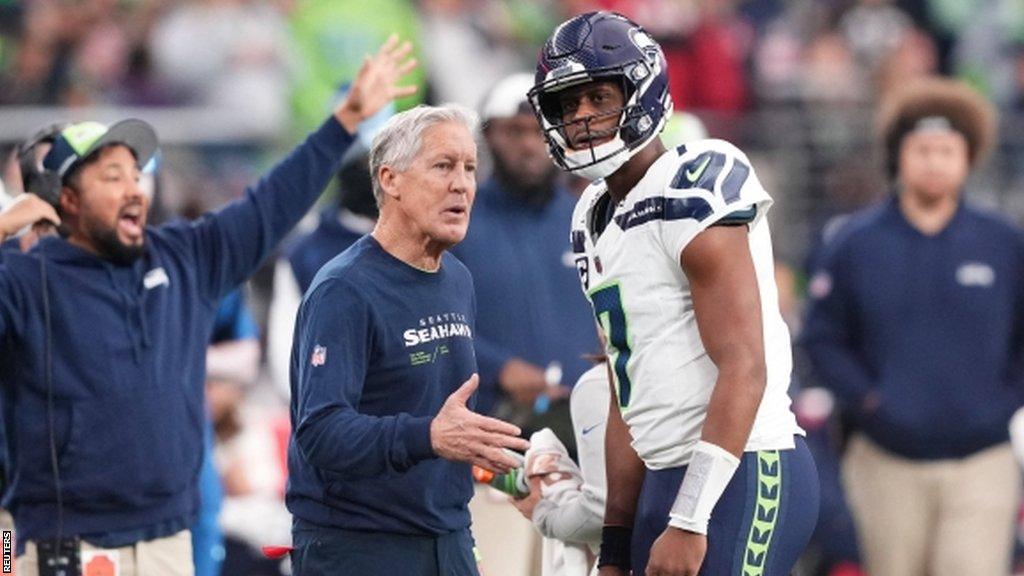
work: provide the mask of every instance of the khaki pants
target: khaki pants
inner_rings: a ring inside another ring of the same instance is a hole
[[[856,525],[867,572],[873,576],[1004,576],[1010,573],[1010,561],[1022,480],[1020,471],[1008,443],[989,448],[966,458],[934,461],[909,460],[890,454],[860,434],[851,440],[843,465],[844,484]]]
[[[118,576],[193,576],[194,570],[190,531],[184,530],[171,536],[154,540],[138,542],[134,545],[117,548],[119,564]],[[35,543],[29,540],[25,547],[25,553],[17,558],[15,573],[19,576],[38,576],[38,562]],[[83,541],[82,551],[102,550]]]

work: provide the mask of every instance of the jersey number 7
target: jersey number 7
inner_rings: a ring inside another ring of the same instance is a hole
[[[613,356],[610,360],[613,364],[613,370],[620,407],[628,406],[631,390],[631,381],[627,371],[627,367],[631,354],[630,340],[626,315],[622,305],[620,286],[617,282],[600,285],[589,292],[590,297],[598,323],[602,326],[610,346],[614,351]]]

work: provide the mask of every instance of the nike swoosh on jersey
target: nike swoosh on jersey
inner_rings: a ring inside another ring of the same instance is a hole
[[[581,431],[581,435],[586,435],[593,430],[604,423],[606,421],[602,421],[589,427],[584,427]]]
[[[707,167],[711,160],[711,156],[706,156],[703,161],[699,166],[692,170],[687,170],[685,174],[688,180],[692,183],[697,181],[703,173]]]

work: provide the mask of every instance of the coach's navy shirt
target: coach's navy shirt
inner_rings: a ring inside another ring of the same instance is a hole
[[[405,534],[438,535],[469,527],[468,503],[472,494],[471,466],[438,458],[431,449],[430,424],[448,397],[477,371],[473,347],[475,299],[471,275],[455,257],[445,252],[439,271],[426,273],[389,255],[372,236],[365,236],[319,270],[299,309],[291,358],[291,414],[293,433],[289,447],[288,507],[297,518],[322,526]]]
[[[1008,420],[1024,399],[1024,373],[1020,361],[1024,330],[1024,248],[1020,231],[1007,221],[963,203],[947,226],[935,236],[924,235],[906,221],[895,198],[853,216],[824,248],[817,272],[810,283],[811,307],[801,337],[817,372],[856,418],[863,431],[875,442],[890,451],[909,458],[932,459],[961,457],[1008,440]],[[877,410],[867,414],[861,410],[866,395],[874,391],[880,400]]]
[[[47,366],[52,367],[53,403],[53,438],[59,465],[65,536],[76,535],[103,546],[119,546],[166,535],[190,527],[197,512],[197,482],[203,451],[203,392],[207,348],[218,300],[248,277],[318,198],[353,139],[333,117],[236,201],[196,222],[176,222],[145,230],[145,255],[129,266],[118,266],[57,237],[44,238],[27,255],[5,250],[0,268],[0,378],[3,382],[3,421],[11,450],[12,483],[2,503],[13,512],[19,543],[56,536],[58,511],[51,461],[47,403]],[[49,346],[53,361],[48,363],[43,281],[45,272],[50,317]]]

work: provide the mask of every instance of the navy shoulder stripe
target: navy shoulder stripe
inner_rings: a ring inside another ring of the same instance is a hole
[[[570,236],[573,253],[579,254],[585,252],[585,236],[583,230],[572,230]]]
[[[722,183],[722,196],[727,205],[737,201],[740,197],[740,193],[743,185],[746,181],[751,171],[749,166],[737,158],[734,162],[733,166]]]
[[[699,197],[677,198],[651,197],[636,203],[631,210],[614,218],[616,224],[624,231],[651,221],[662,220],[669,221],[689,218],[702,221],[712,214],[712,207],[707,201]]]

